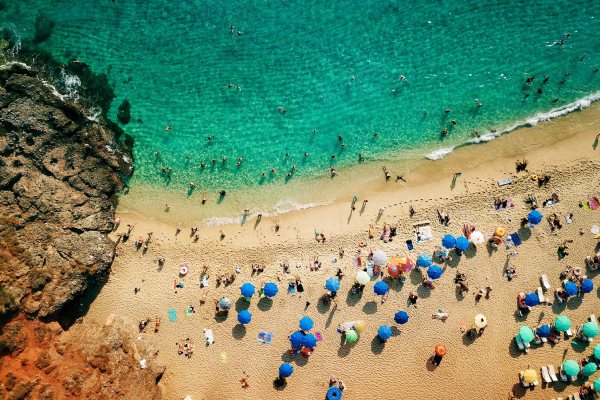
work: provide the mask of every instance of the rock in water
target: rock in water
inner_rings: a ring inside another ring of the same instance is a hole
[[[45,15],[38,11],[35,21],[34,26],[35,29],[33,41],[35,43],[40,43],[48,39],[50,36],[54,27],[55,23],[54,21],[50,19]]]
[[[118,109],[118,113],[117,117],[119,121],[123,124],[127,124],[129,123],[131,118],[130,113],[131,107],[130,102],[126,99],[119,105]]]

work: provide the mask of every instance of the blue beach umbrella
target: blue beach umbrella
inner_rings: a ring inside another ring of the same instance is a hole
[[[581,283],[581,291],[584,293],[590,293],[593,289],[593,281],[589,279],[584,279]]]
[[[342,399],[342,391],[337,386],[333,386],[328,389],[328,390],[326,394],[326,400],[338,400]]]
[[[340,282],[338,278],[336,277],[331,277],[326,280],[326,284],[325,285],[326,289],[332,292],[336,292],[338,291],[340,286]]]
[[[530,293],[526,295],[524,301],[527,306],[531,307],[535,306],[539,304],[539,298],[537,294],[535,293]]]
[[[280,365],[279,370],[279,375],[284,378],[286,378],[292,375],[293,371],[293,367],[291,364],[287,363],[284,363]]]
[[[252,297],[254,293],[255,289],[254,285],[248,281],[241,286],[241,295],[244,297]]]
[[[541,222],[543,217],[541,213],[537,210],[531,210],[527,218],[530,225],[534,226],[540,223]]]
[[[462,251],[464,251],[468,249],[470,244],[467,238],[463,236],[461,236],[456,239],[456,248]]]
[[[304,335],[302,332],[296,331],[290,335],[289,339],[292,347],[295,348],[301,346],[303,342]]]
[[[576,284],[571,281],[567,281],[564,285],[564,289],[567,295],[572,296],[577,294],[578,293],[578,289]]]
[[[409,319],[409,315],[404,311],[397,311],[394,317],[394,321],[399,324],[403,324],[407,323]]]
[[[456,245],[456,240],[453,235],[447,234],[442,239],[442,246],[448,249],[451,249],[455,247]]]
[[[543,324],[545,325],[542,325],[536,329],[536,334],[540,337],[546,337],[550,336],[551,332],[551,327],[547,324]]]
[[[380,339],[385,340],[389,339],[392,335],[392,328],[386,325],[381,325],[378,330],[378,336]]]
[[[306,317],[301,318],[299,322],[299,326],[301,330],[306,331],[307,331],[313,328],[314,324],[313,320],[309,317],[308,317],[304,316]]]
[[[442,269],[438,266],[437,265],[433,265],[429,267],[427,273],[429,277],[430,278],[436,280],[434,279],[438,279],[442,276],[443,272]]]
[[[238,314],[237,318],[239,323],[244,325],[249,323],[250,322],[252,317],[250,312],[247,310],[241,310]]]
[[[421,267],[429,267],[432,263],[433,260],[432,259],[431,255],[425,253],[421,253],[417,259],[417,265],[419,265]]]
[[[304,335],[302,343],[303,346],[309,348],[313,348],[316,346],[317,342],[317,338],[312,334],[308,334]]]
[[[273,297],[277,294],[278,290],[278,289],[277,285],[271,282],[268,282],[263,288],[263,292],[265,296],[269,298]]]
[[[374,291],[376,295],[382,295],[386,294],[389,290],[389,286],[383,281],[378,281],[374,286]]]

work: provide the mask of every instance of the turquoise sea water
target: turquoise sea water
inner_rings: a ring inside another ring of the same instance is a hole
[[[368,160],[422,156],[473,138],[473,128],[484,134],[490,126],[499,129],[600,91],[600,73],[592,72],[600,62],[600,2],[587,0],[487,1],[378,0],[280,1],[54,0],[5,1],[0,20],[26,40],[33,36],[35,15],[39,10],[55,23],[51,36],[39,45],[66,62],[75,56],[99,72],[107,72],[118,96],[110,112],[114,118],[121,99],[128,98],[132,105],[132,122],[124,129],[135,137],[136,173],[130,184],[154,184],[184,191],[191,180],[202,190],[236,189],[255,186],[285,184],[292,165],[297,165],[292,180],[330,173],[328,168],[356,164],[360,153]],[[160,170],[161,165],[173,167],[172,179],[167,182]],[[531,85],[524,84],[527,76],[537,77]],[[444,139],[439,135],[444,127],[450,131]],[[237,157],[244,157],[243,165],[236,167]],[[229,159],[225,165],[219,162],[224,155]],[[202,161],[208,163],[205,170],[198,167]],[[267,179],[261,180],[261,171],[267,172]],[[564,45],[552,44],[564,38]],[[344,150],[337,136],[343,136]],[[477,108],[475,98],[484,105]]]

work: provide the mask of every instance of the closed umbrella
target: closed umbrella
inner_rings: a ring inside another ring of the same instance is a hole
[[[269,282],[263,287],[263,291],[264,295],[268,298],[274,297],[277,293],[278,292],[278,288],[276,284],[271,282]]]
[[[442,246],[448,249],[454,248],[456,245],[456,240],[453,235],[447,234],[442,239]]]
[[[584,279],[581,283],[581,291],[584,293],[588,293],[592,292],[593,288],[593,281],[589,279]]]
[[[239,323],[244,325],[249,323],[250,322],[252,317],[250,312],[247,310],[241,310],[238,314],[237,318]]]
[[[373,253],[373,263],[380,266],[387,265],[388,261],[388,259],[386,253],[380,250],[378,250]]]
[[[362,333],[364,331],[365,327],[365,322],[361,320],[359,320],[354,324],[354,328],[358,333]]]
[[[576,361],[572,360],[566,360],[563,364],[562,366],[563,370],[568,376],[573,377],[579,374],[580,369],[579,365]]]
[[[572,296],[576,295],[578,293],[578,289],[577,285],[573,282],[571,281],[567,281],[564,285],[564,289],[567,295]]]
[[[307,334],[305,335],[304,335],[302,343],[303,345],[304,346],[308,348],[313,348],[316,346],[317,342],[317,338],[312,334]]]
[[[596,344],[594,347],[593,352],[594,357],[598,360],[600,360],[600,344]]]
[[[417,259],[417,265],[419,265],[421,267],[429,267],[432,263],[433,260],[432,259],[431,255],[424,253],[423,253],[419,255]]]
[[[312,329],[314,325],[314,324],[313,320],[309,317],[305,316],[306,317],[301,318],[299,322],[299,326],[301,330],[306,331],[308,331]]]
[[[245,282],[241,287],[241,295],[244,297],[252,297],[255,291],[255,288],[253,284],[249,282]]]
[[[435,354],[438,356],[444,356],[447,352],[446,346],[439,344],[435,346]]]
[[[398,277],[400,273],[400,269],[398,265],[390,264],[388,267],[388,274],[393,278],[394,278]]]
[[[326,400],[338,400],[342,399],[342,391],[337,386],[333,386],[328,389],[328,390],[326,394]]]
[[[479,231],[475,231],[470,234],[469,239],[474,245],[480,245],[484,243],[485,243],[485,237],[483,233]]]
[[[378,336],[381,340],[385,340],[389,339],[392,335],[392,328],[386,325],[381,325],[378,330]]]
[[[527,306],[531,307],[535,306],[539,304],[539,298],[537,294],[535,293],[530,293],[526,295],[524,301]]]
[[[598,368],[597,364],[593,362],[588,362],[582,369],[581,371],[584,376],[588,377],[592,375],[597,372]]]
[[[531,226],[534,226],[540,223],[541,222],[543,217],[541,213],[537,210],[533,210],[529,212],[527,219]]]
[[[462,251],[463,251],[467,250],[470,244],[467,238],[463,236],[461,236],[456,239],[456,248]]]
[[[443,272],[441,268],[440,267],[436,265],[433,265],[429,267],[427,273],[429,277],[430,278],[435,280],[440,278]]]
[[[550,336],[551,332],[551,327],[547,324],[546,324],[539,326],[536,330],[536,334],[540,337],[546,337]]]
[[[561,315],[556,318],[554,325],[556,330],[560,332],[564,332],[570,329],[571,325],[571,321],[570,320],[567,316]]]
[[[354,343],[358,340],[359,336],[359,335],[355,329],[350,329],[346,331],[345,336],[345,340],[349,343]]]
[[[599,331],[599,327],[597,323],[593,322],[588,322],[583,325],[583,333],[586,337],[591,338],[598,336]]]
[[[484,328],[486,327],[488,322],[486,317],[482,314],[477,314],[474,319],[474,323],[477,328]]]
[[[382,295],[386,294],[389,290],[389,286],[383,281],[378,281],[374,286],[374,291],[376,295]]]
[[[594,388],[594,389],[596,392],[600,392],[600,378],[597,378],[594,382],[593,384]]]
[[[409,316],[407,312],[403,311],[398,311],[394,316],[394,321],[399,324],[404,324],[408,322],[409,318]]]
[[[523,341],[527,343],[531,342],[534,338],[534,334],[531,328],[527,326],[522,326],[519,331],[519,335]]]
[[[286,378],[292,375],[293,371],[293,367],[291,364],[287,363],[284,363],[280,365],[279,370],[279,375],[284,378]]]
[[[297,331],[293,333],[292,333],[289,338],[291,345],[291,346],[295,348],[301,346],[303,342],[304,334],[301,332]]]
[[[328,291],[336,292],[338,291],[340,286],[340,282],[338,278],[336,277],[331,277],[326,280],[326,284],[325,285]]]
[[[537,381],[537,374],[535,370],[531,369],[528,369],[523,372],[523,381],[527,383],[532,383],[536,381]]]
[[[230,309],[233,304],[232,300],[230,298],[226,297],[222,297],[219,302],[219,307],[225,309]]]
[[[357,273],[356,280],[357,282],[362,285],[366,285],[370,280],[370,277],[366,271],[360,271]]]

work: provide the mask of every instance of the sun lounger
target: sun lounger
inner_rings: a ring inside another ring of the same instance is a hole
[[[556,375],[555,370],[553,365],[548,365],[547,368],[548,368],[548,372],[550,377],[553,382],[558,382],[558,379]]]
[[[514,181],[510,178],[505,178],[507,179],[500,180],[496,183],[498,183],[498,186],[503,186],[511,184]]]
[[[539,300],[540,303],[545,303],[546,301],[544,296],[543,291],[541,287],[538,287],[537,289],[537,293]]]
[[[542,366],[541,369],[541,374],[544,382],[547,383],[552,383],[552,380],[549,374],[547,366]]]
[[[573,333],[571,329],[569,329],[565,331],[565,335],[568,337],[574,336],[573,335]]]
[[[593,322],[598,323],[598,321],[595,316],[594,314],[591,314],[589,318],[589,321]]]
[[[545,291],[551,288],[547,275],[543,274],[542,276],[541,274],[541,279],[542,285]]]

